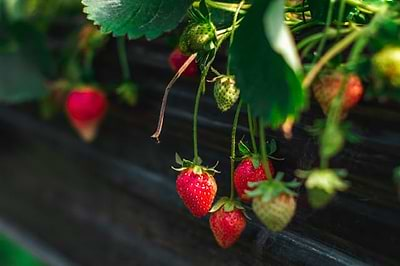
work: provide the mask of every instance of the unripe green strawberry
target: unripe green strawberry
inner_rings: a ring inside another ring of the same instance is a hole
[[[337,191],[342,191],[347,189],[348,185],[331,169],[316,169],[311,172],[307,179],[305,183],[308,193],[308,198],[310,205],[314,208],[321,208],[327,205],[335,195],[336,195]]]
[[[224,75],[217,78],[214,85],[214,97],[216,101],[218,108],[223,112],[224,112],[230,109],[236,102],[239,99],[240,91],[236,86],[234,77],[232,76],[231,76]]]
[[[296,207],[296,203],[293,196],[283,193],[278,196],[268,201],[264,201],[262,197],[257,197],[253,199],[252,206],[253,210],[262,223],[266,225],[268,229],[275,232],[278,231],[282,231],[289,223],[293,217],[295,213]]]
[[[183,32],[180,38],[178,46],[179,50],[184,54],[188,55],[200,52],[207,51],[211,50],[211,49],[215,48],[216,32],[215,26],[209,22],[203,22],[201,23],[192,23],[187,26]]]
[[[316,99],[319,103],[324,113],[327,114],[330,106],[335,97],[337,96],[340,91],[344,75],[338,72],[328,75],[324,76],[317,82],[313,85],[313,89],[314,95]],[[350,109],[356,105],[361,99],[363,94],[363,86],[360,79],[357,75],[351,74],[348,77],[347,84],[345,85],[345,89],[342,106],[342,117],[344,117]]]
[[[282,181],[284,173],[278,172],[274,179],[255,183],[249,183],[250,188],[255,188],[251,191],[247,191],[247,195],[253,198],[252,207],[254,212],[263,224],[272,231],[282,231],[289,223],[295,214],[296,204],[294,197],[296,193],[290,189],[299,187],[299,183],[295,181],[287,182]]]
[[[382,77],[387,79],[388,82],[391,86],[400,88],[400,46],[390,47],[390,46],[382,49],[382,50],[375,54],[372,60],[374,70],[378,76],[378,78]]]

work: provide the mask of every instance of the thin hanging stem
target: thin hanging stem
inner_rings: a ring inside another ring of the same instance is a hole
[[[252,115],[250,105],[247,105],[248,124],[249,128],[251,141],[253,150],[254,153],[258,153],[256,142],[254,128],[253,118]]]
[[[230,158],[231,176],[231,186],[230,199],[232,200],[234,197],[234,169],[235,163],[236,139],[236,135],[238,123],[238,121],[241,109],[242,103],[241,99],[238,104],[234,118],[232,129],[231,140],[231,154]]]
[[[261,159],[267,179],[272,180],[273,178],[271,171],[271,170],[269,167],[268,158],[266,148],[265,128],[263,119],[261,117],[259,120],[259,138],[261,153]]]
[[[130,70],[130,69],[127,57],[126,46],[124,37],[120,37],[117,39],[117,43],[119,60],[121,68],[124,81],[127,81],[131,79]]]
[[[304,88],[308,88],[316,77],[325,64],[327,63],[334,57],[345,49],[351,44],[359,37],[366,32],[363,30],[355,30],[340,41],[323,55],[321,58],[314,66],[303,80],[303,86]]]
[[[326,21],[326,23],[322,38],[317,49],[317,51],[312,63],[313,64],[319,59],[325,46],[326,42],[328,38],[328,30],[332,21],[333,12],[334,8],[334,3],[335,5],[336,0],[330,0],[329,2],[328,13]]]
[[[191,55],[180,68],[169,83],[168,84],[164,92],[164,94],[160,111],[159,118],[156,130],[151,137],[155,139],[159,144],[159,138],[161,134],[163,126],[166,108],[169,93],[172,87],[181,75],[193,60],[195,60],[197,53]]]
[[[94,74],[93,71],[93,61],[95,54],[93,50],[89,50],[86,55],[85,54],[83,65],[84,63],[84,79],[87,81],[92,81],[93,79]]]
[[[233,27],[231,33],[230,38],[229,47],[231,47],[234,39],[235,31],[237,27],[236,27],[239,14],[240,11],[245,2],[246,1],[241,1],[238,6],[236,12],[235,12],[232,24]],[[231,74],[230,73],[230,64],[231,58],[232,57],[228,56],[227,71],[227,75]]]
[[[205,81],[206,80],[202,78],[200,82],[195,100],[195,103],[193,117],[193,144],[194,160],[194,164],[198,164],[200,160],[199,161],[198,142],[198,116],[200,99],[203,91],[204,91]]]

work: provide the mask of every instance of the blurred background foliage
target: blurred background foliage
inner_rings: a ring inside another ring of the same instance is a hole
[[[18,103],[43,98],[48,92],[45,81],[54,77],[60,69],[57,68],[56,60],[50,50],[49,43],[47,39],[52,26],[55,20],[61,17],[73,16],[81,13],[81,5],[79,0],[57,0],[53,1],[43,0],[0,0],[0,103]]]

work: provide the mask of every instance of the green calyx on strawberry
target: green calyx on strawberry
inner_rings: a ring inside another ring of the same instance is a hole
[[[184,54],[189,55],[196,53],[200,53],[210,51],[216,48],[217,37],[216,36],[216,29],[210,18],[205,16],[198,10],[194,8],[191,8],[188,13],[190,22],[188,26],[184,30],[181,35],[178,46],[179,50]]]
[[[226,197],[224,197],[216,202],[210,211],[211,215],[209,221],[211,230],[216,240],[220,247],[224,248],[228,248],[234,244],[239,238],[246,226],[246,215],[243,207],[238,201],[232,200]]]
[[[262,223],[270,230],[275,232],[283,230],[290,222],[295,214],[296,206],[295,198],[296,194],[292,189],[296,188],[300,185],[297,181],[287,182],[282,182],[283,174],[281,172],[276,175],[275,179],[249,184],[255,190],[251,191],[247,191],[247,195],[253,199],[252,206],[253,210]]]
[[[250,149],[241,141],[238,145],[239,149],[242,156],[241,161],[234,171],[234,181],[235,189],[240,199],[245,202],[249,202],[252,200],[247,196],[246,191],[253,190],[249,187],[249,183],[257,182],[267,180],[267,177],[259,155],[252,153]],[[270,154],[276,151],[276,145],[273,140],[269,146],[269,154]],[[268,160],[268,164],[272,177],[275,173],[275,170],[271,160]]]
[[[385,47],[373,56],[372,61],[373,69],[379,81],[379,88],[384,87],[386,83],[395,88],[400,88],[400,46],[388,46]]]
[[[306,178],[305,186],[308,192],[308,198],[310,205],[314,208],[322,208],[326,206],[332,199],[338,191],[345,191],[348,187],[348,183],[342,180],[341,176],[342,177],[346,175],[346,173],[344,170],[322,169],[315,169],[309,172],[303,171],[296,171],[296,173],[299,177]]]
[[[214,91],[213,89],[215,99],[218,107],[222,112],[224,112],[228,110],[236,103],[239,98],[240,94],[240,90],[236,87],[236,84],[234,76],[225,75],[221,75],[221,76],[216,77],[214,85]]]
[[[176,160],[180,167],[172,169],[180,172],[176,181],[176,188],[177,192],[184,204],[195,217],[203,217],[209,212],[217,192],[217,185],[213,175],[218,172],[215,167],[209,168],[200,165],[201,161],[199,158],[198,162],[194,162],[180,158],[180,156],[176,153]]]
[[[116,92],[121,98],[124,102],[131,106],[133,106],[137,104],[138,100],[138,88],[136,84],[135,85],[132,81],[128,81],[123,83],[118,87],[117,86]]]

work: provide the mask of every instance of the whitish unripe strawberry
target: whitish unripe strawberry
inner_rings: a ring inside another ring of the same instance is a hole
[[[230,76],[224,75],[217,78],[214,84],[214,97],[216,101],[218,108],[223,112],[227,111],[228,110],[236,103],[239,98],[240,94],[240,90],[236,87],[234,76]]]
[[[252,205],[253,211],[264,225],[272,231],[282,231],[290,222],[295,214],[296,206],[296,202],[294,196],[297,194],[290,189],[295,188],[300,185],[297,181],[287,182],[282,182],[283,173],[278,173],[274,179],[251,184],[249,185],[255,190],[246,192],[248,196],[253,198]]]
[[[326,206],[336,194],[338,190],[339,191],[343,191],[347,189],[348,185],[331,169],[314,169],[307,178],[305,185],[307,189],[308,193],[308,198],[310,205],[314,208],[321,208]]]
[[[386,79],[391,86],[395,87],[400,88],[400,46],[389,46],[382,49],[382,50],[375,54],[372,60],[374,70],[378,76],[378,78],[382,78]]]
[[[252,203],[252,207],[254,212],[263,224],[269,229],[274,232],[278,231],[282,231],[289,223],[292,219],[295,213],[296,207],[296,202],[293,196],[282,193],[278,196],[270,200],[265,200],[261,197],[255,197]]]

